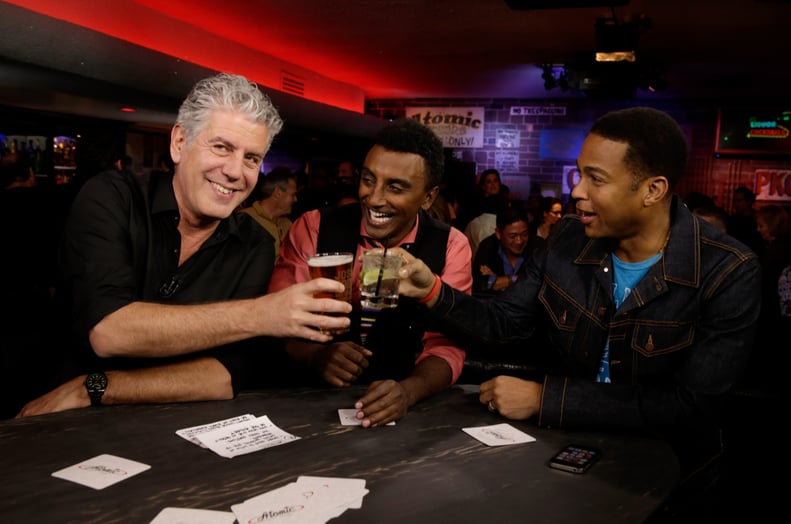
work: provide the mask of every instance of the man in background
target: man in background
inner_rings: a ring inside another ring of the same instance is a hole
[[[133,159],[129,154],[124,154],[117,156],[113,164],[114,167],[117,172],[123,174],[134,174],[134,171],[132,169]]]
[[[359,181],[359,173],[351,160],[344,160],[339,163],[336,171],[334,204],[340,206],[349,204],[354,205],[359,205],[358,194],[357,196]]]
[[[713,225],[720,231],[727,234],[728,233],[727,228],[728,214],[721,208],[713,204],[707,204],[692,209],[693,214]]]
[[[354,188],[358,188],[359,178],[359,174],[352,161],[350,160],[343,160],[338,165],[336,173],[336,185]]]
[[[521,208],[513,206],[504,208],[497,215],[495,233],[482,241],[474,258],[472,266],[473,276],[473,294],[486,296],[499,293],[525,276],[527,258],[533,250],[545,245],[545,239],[530,234],[527,216]]]
[[[280,247],[292,223],[288,215],[292,212],[292,208],[297,199],[297,184],[296,177],[287,166],[275,167],[267,176],[260,177],[253,194],[254,199],[250,206],[240,209],[255,219],[274,239],[275,257],[279,254]]]

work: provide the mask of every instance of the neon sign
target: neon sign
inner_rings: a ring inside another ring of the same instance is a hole
[[[715,154],[720,155],[737,155],[752,156],[785,155],[791,154],[791,110],[787,108],[721,108],[719,116]]]

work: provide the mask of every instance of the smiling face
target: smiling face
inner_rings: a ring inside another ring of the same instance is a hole
[[[240,113],[219,110],[212,113],[205,126],[192,142],[188,142],[184,129],[178,125],[174,126],[171,136],[171,156],[176,165],[173,186],[182,219],[196,227],[228,217],[249,196],[258,179],[260,166],[268,145],[268,129],[262,124],[251,122]]]
[[[583,144],[578,160],[579,182],[572,191],[572,198],[577,200],[577,210],[585,227],[585,234],[592,238],[610,238],[618,240],[626,239],[638,234],[642,225],[646,187],[651,178],[644,180],[634,187],[634,176],[623,160],[628,147],[626,143],[609,140],[595,134],[589,134]]]
[[[496,228],[495,233],[501,244],[506,254],[513,256],[521,256],[527,245],[529,238],[528,222],[520,220],[503,227],[502,231]]]
[[[387,240],[388,247],[394,245],[404,238],[414,225],[419,208],[428,209],[435,199],[438,188],[426,188],[425,160],[417,154],[388,151],[381,146],[377,145],[371,148],[366,157],[362,171],[359,188],[359,195],[366,232],[373,238],[381,242]]]

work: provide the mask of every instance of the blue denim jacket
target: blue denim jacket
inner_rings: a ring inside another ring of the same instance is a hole
[[[493,299],[478,301],[443,284],[439,301],[429,313],[440,329],[461,340],[475,340],[484,346],[506,343],[537,355],[550,354],[553,363],[545,375],[538,424],[543,427],[632,430],[644,431],[667,438],[678,453],[681,464],[695,467],[720,453],[719,419],[727,395],[746,369],[760,307],[760,270],[756,256],[749,248],[698,219],[674,195],[671,232],[664,254],[648,271],[617,311],[612,296],[612,257],[607,242],[586,237],[579,218],[570,214],[555,225],[547,249],[533,255],[527,276]],[[606,340],[610,340],[611,384],[594,382]]]

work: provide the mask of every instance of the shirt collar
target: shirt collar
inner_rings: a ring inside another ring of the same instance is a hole
[[[524,254],[517,256],[516,267],[511,266],[509,258],[505,252],[502,245],[498,243],[498,255],[503,263],[503,270],[505,276],[511,276],[515,274],[518,268],[520,268],[524,261]]]
[[[178,207],[173,188],[173,174],[162,174],[151,178],[149,185],[149,193],[151,196],[151,211],[152,215],[169,212],[179,217]],[[232,213],[230,217],[221,220],[219,225],[213,236],[221,235],[220,239],[225,236],[223,233],[239,236],[239,227],[236,213]]]

